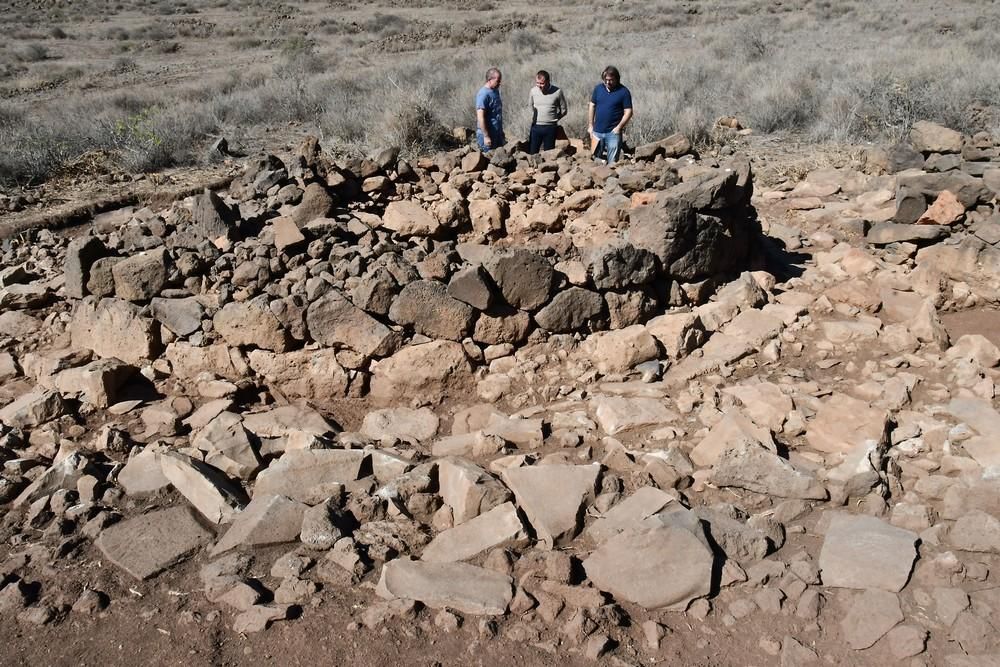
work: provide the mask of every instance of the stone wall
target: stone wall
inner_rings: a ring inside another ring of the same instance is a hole
[[[760,230],[750,204],[753,181],[748,160],[737,157],[721,164],[663,153],[691,150],[675,137],[638,152],[645,160],[612,168],[596,164],[570,144],[536,156],[497,150],[489,158],[468,148],[407,163],[392,149],[370,160],[334,163],[309,138],[289,165],[272,155],[252,164],[227,193],[205,192],[163,211],[131,210],[97,221],[91,235],[74,240],[66,250],[64,295],[77,303],[70,328],[74,345],[135,363],[164,353],[173,373],[183,378],[205,372],[236,380],[250,368],[290,396],[317,398],[365,392],[376,361],[392,357],[409,345],[434,340],[444,342],[436,358],[463,357],[445,364],[450,371],[509,354],[517,347],[556,334],[581,334],[639,324],[669,308],[703,302],[718,281],[746,269],[754,259]]]

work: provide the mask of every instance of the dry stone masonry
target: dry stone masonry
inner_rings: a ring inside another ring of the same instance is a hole
[[[0,609],[11,624],[47,626],[114,613],[176,614],[218,633],[251,633],[335,606],[350,620],[329,628],[377,643],[393,632],[458,633],[474,651],[478,641],[617,665],[648,665],[682,657],[688,663],[797,665],[866,662],[962,666],[1000,663],[997,573],[1000,569],[1000,414],[996,406],[1000,359],[995,326],[1000,284],[995,268],[999,155],[995,139],[917,122],[906,145],[869,153],[865,164],[822,170],[755,194],[750,161],[737,155],[697,158],[681,136],[638,148],[633,160],[611,168],[594,164],[572,142],[536,157],[502,149],[487,156],[465,149],[406,162],[392,149],[368,159],[335,162],[310,138],[293,157],[254,160],[227,192],[206,192],[161,210],[127,210],[64,236],[42,231],[0,244]],[[984,318],[962,329],[950,318]]]

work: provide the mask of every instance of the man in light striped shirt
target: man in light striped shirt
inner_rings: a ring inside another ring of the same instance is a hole
[[[559,122],[568,112],[568,105],[562,90],[550,83],[550,74],[543,69],[536,73],[536,85],[530,90],[529,101],[532,111],[532,121],[529,138],[529,153],[538,153],[539,149],[550,150],[554,148]]]

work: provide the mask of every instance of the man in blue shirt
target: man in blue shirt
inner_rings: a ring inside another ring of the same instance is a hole
[[[620,83],[620,74],[616,67],[607,66],[602,73],[603,83],[596,86],[593,92],[588,111],[589,132],[592,139],[592,149],[595,153],[595,157],[599,156],[598,147],[602,145],[606,153],[606,162],[610,165],[617,161],[621,151],[621,132],[633,116],[632,101],[630,91]]]
[[[486,74],[486,82],[476,95],[477,140],[480,150],[487,152],[492,149],[502,146],[505,142],[502,117],[502,101],[499,88],[501,84],[502,76],[500,70],[496,68],[490,68]]]

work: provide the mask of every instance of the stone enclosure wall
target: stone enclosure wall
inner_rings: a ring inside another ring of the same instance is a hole
[[[288,165],[273,155],[252,163],[226,194],[207,191],[162,211],[128,209],[97,217],[89,235],[73,240],[65,250],[63,293],[75,304],[70,328],[73,346],[138,365],[163,357],[180,380],[205,372],[236,381],[253,371],[286,397],[317,398],[362,394],[371,389],[390,394],[400,386],[388,376],[407,375],[410,387],[423,368],[446,378],[555,334],[582,334],[640,323],[668,308],[704,302],[719,280],[745,270],[756,256],[759,228],[750,204],[752,177],[748,160],[736,157],[722,163],[696,160],[684,138],[675,136],[638,150],[638,162],[613,168],[593,163],[576,145],[565,145],[537,156],[497,150],[489,157],[468,148],[407,163],[392,149],[373,159],[333,162],[310,137]],[[436,344],[414,352],[412,344],[431,341]]]

